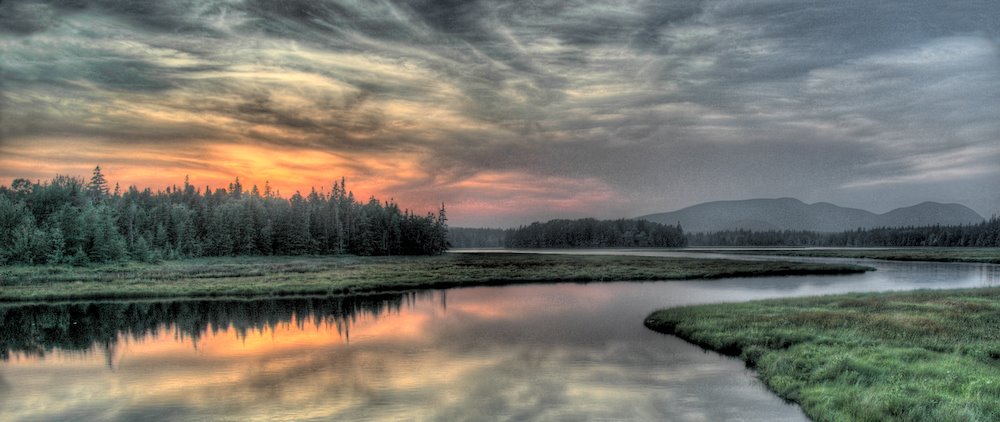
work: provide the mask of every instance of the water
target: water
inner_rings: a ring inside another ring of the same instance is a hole
[[[300,299],[208,302],[200,301],[43,305],[0,308],[0,419],[9,420],[323,420],[336,419],[359,420],[805,420],[801,410],[769,393],[738,360],[703,351],[681,340],[647,330],[641,323],[651,311],[665,306],[863,291],[1000,286],[1000,265],[887,262],[835,259],[808,259],[815,261],[855,262],[876,267],[878,271],[859,275],[778,277],[682,282],[560,284],[470,288],[346,299]],[[604,253],[676,254],[662,251],[600,251]]]

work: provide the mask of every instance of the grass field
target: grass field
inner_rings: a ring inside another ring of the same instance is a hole
[[[0,301],[33,301],[175,297],[225,297],[350,294],[388,292],[427,288],[548,282],[582,282],[689,279],[747,276],[856,273],[866,271],[866,267],[842,265],[621,256],[593,256],[491,253],[487,254],[448,254],[430,257],[253,257],[193,259],[151,264],[125,263],[83,267],[59,266],[17,266],[0,268]]]
[[[1000,264],[1000,248],[910,248],[876,249],[871,249],[732,249],[720,249],[715,251],[730,254],[739,254],[820,257],[843,258],[860,258],[905,261],[969,262],[988,263]]]
[[[893,420],[948,421],[1000,421],[1000,288],[872,294],[857,294],[674,308],[654,312],[645,322],[651,329],[675,335],[709,349],[740,357],[756,370],[765,384],[782,397],[799,403],[809,416],[818,421],[872,421]]]

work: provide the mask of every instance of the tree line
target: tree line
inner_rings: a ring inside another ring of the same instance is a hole
[[[1000,247],[1000,218],[994,216],[988,220],[978,224],[960,225],[937,225],[933,226],[859,229],[832,233],[808,231],[774,230],[761,231],[745,230],[730,230],[706,233],[687,234],[688,243],[693,246],[812,246],[835,247]]]
[[[615,220],[598,220],[590,218],[571,220],[563,219],[551,220],[544,223],[536,222],[529,225],[503,231],[504,235],[504,246],[510,248],[602,248],[625,247],[685,247],[686,241],[681,227],[661,224],[644,220],[621,219]]]
[[[246,191],[238,178],[226,188],[194,187],[186,177],[183,186],[172,185],[164,191],[140,190],[133,185],[123,192],[116,183],[112,190],[98,166],[88,184],[81,178],[60,175],[45,183],[16,178],[9,187],[0,187],[0,256],[0,264],[79,264],[133,260],[145,262],[188,257],[250,255],[351,254],[364,255],[428,255],[444,253],[448,247],[446,218],[444,204],[437,212],[422,216],[401,208],[392,201],[381,202],[373,196],[366,202],[359,201],[346,188],[344,179],[334,182],[330,193],[312,191],[306,195],[297,192],[287,199],[272,191],[267,183],[262,191],[255,185]]]
[[[1000,247],[1000,217],[995,216],[981,223],[965,225],[941,225],[914,227],[887,227],[830,232],[791,230],[757,230],[741,229],[712,232],[684,233],[680,226],[665,226],[666,231],[652,231],[652,233],[670,233],[658,240],[656,235],[650,237],[649,223],[642,220],[626,220],[600,221],[592,219],[576,220],[554,220],[547,223],[538,223],[513,229],[471,228],[453,227],[448,230],[452,246],[460,248],[486,248],[499,247],[522,248],[626,247],[733,246],[872,247]]]

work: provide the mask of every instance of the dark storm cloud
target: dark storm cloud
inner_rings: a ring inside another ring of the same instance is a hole
[[[5,32],[20,35],[28,35],[54,25],[57,17],[55,11],[47,7],[43,4],[27,3],[19,4],[12,4],[9,1],[6,6],[0,6],[0,20],[5,24],[0,27],[0,32]]]
[[[764,196],[791,196],[855,206],[888,208],[907,204],[920,193],[928,200],[968,202],[984,215],[1000,210],[1000,202],[962,194],[970,186],[996,190],[1000,174],[1000,109],[1000,27],[993,22],[1000,9],[994,1],[967,1],[943,7],[936,1],[643,1],[621,2],[565,1],[118,1],[7,1],[0,3],[1,141],[75,135],[117,144],[222,142],[321,150],[344,156],[397,157],[419,173],[394,181],[397,188],[453,198],[463,181],[504,173],[585,181],[574,193],[603,186],[629,202],[635,214],[671,209],[706,200]],[[618,216],[620,205],[590,204],[594,215]]]

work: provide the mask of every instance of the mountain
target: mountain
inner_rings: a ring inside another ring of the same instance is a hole
[[[946,204],[927,202],[908,207],[896,209],[883,214],[876,214],[866,210],[842,207],[828,203],[807,204],[795,198],[778,198],[707,202],[675,211],[642,216],[637,218],[667,224],[681,224],[684,230],[691,233],[738,229],[765,230],[805,230],[825,232],[834,232],[862,228],[912,226],[973,224],[983,222],[984,218],[969,208],[959,204]]]
[[[965,206],[958,204],[944,204],[933,202],[924,202],[913,206],[895,209],[884,214],[878,215],[876,226],[923,226],[936,224],[947,225],[953,225],[975,223],[979,223],[985,220],[982,216]]]

